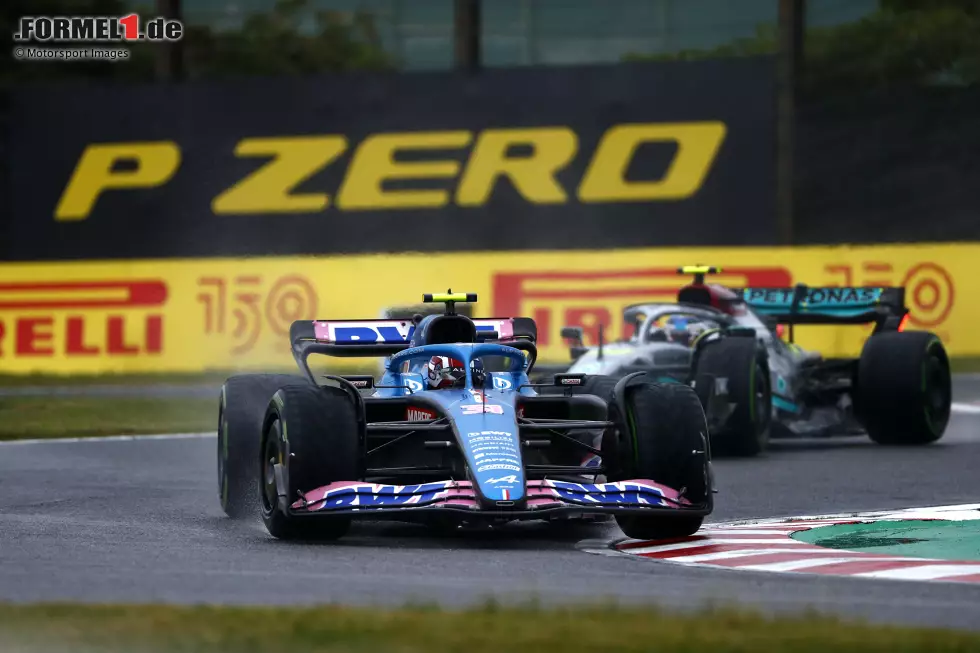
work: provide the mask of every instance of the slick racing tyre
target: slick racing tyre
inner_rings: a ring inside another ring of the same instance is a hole
[[[705,417],[700,401],[692,388],[682,384],[665,384],[640,382],[626,387],[626,415],[622,415],[615,401],[609,396],[610,420],[617,424],[604,435],[602,445],[602,460],[609,470],[609,481],[637,478],[651,479],[683,492],[683,497],[696,505],[707,503],[711,494],[710,455]],[[616,515],[616,522],[629,538],[648,540],[690,536],[701,527],[704,517],[684,514],[679,511],[676,516],[657,516]]]
[[[941,340],[930,332],[887,332],[871,336],[864,345],[858,367],[855,407],[859,419],[874,442],[891,445],[921,445],[931,443],[941,438],[946,429],[951,414],[951,375],[948,357]]]
[[[735,404],[733,411],[719,428],[716,424],[710,436],[714,455],[743,456],[755,456],[768,448],[772,410],[769,368],[765,356],[758,348],[755,338],[741,337],[724,337],[704,343],[696,355],[694,378],[700,378],[705,375],[719,379],[726,379],[728,402]]]
[[[337,481],[352,481],[359,478],[359,429],[356,408],[348,394],[339,388],[306,385],[288,386],[277,391],[268,405],[262,442],[262,518],[270,534],[279,539],[337,539],[348,531],[351,518],[344,516],[323,516],[292,518],[284,512],[279,500],[275,469],[276,464],[281,466],[287,506],[297,500],[300,492],[306,492]]]
[[[229,377],[221,388],[218,425],[217,458],[218,493],[221,507],[230,518],[241,518],[256,514],[259,496],[258,465],[264,415],[270,399],[281,386],[305,382],[301,376],[280,374],[246,374]]]

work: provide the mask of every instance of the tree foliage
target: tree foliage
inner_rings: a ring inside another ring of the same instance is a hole
[[[250,15],[238,30],[219,31],[207,26],[189,24],[181,45],[187,78],[198,79],[251,75],[286,75],[359,70],[386,70],[394,68],[397,63],[383,50],[372,15],[358,12],[349,17],[337,12],[311,12],[308,0],[278,0],[272,12]],[[106,79],[124,81],[148,81],[154,79],[155,63],[162,45],[143,42],[126,46],[131,50],[131,59],[114,63],[71,61],[22,62],[9,57],[0,64],[0,80],[6,83],[30,82],[64,79]],[[132,9],[122,0],[3,0],[0,4],[0,28],[14,34],[20,15],[123,15]],[[152,0],[145,0],[151,7],[137,12],[146,17],[154,15]]]
[[[187,67],[191,77],[210,77],[247,74],[266,75],[303,74],[357,70],[386,70],[394,67],[394,62],[383,50],[372,16],[364,13],[355,13],[349,22],[338,12],[317,12],[314,16],[316,30],[311,34],[303,32],[302,20],[309,15],[308,0],[279,0],[273,12],[266,14],[255,14],[247,18],[241,30],[232,32],[217,32],[207,27],[195,27],[186,36]]]
[[[803,90],[821,93],[832,91],[849,91],[909,85],[967,85],[980,83],[980,4],[975,0],[883,0],[879,10],[855,22],[836,26],[807,29],[804,40]],[[630,54],[628,60],[684,60],[774,54],[778,47],[778,34],[775,25],[759,26],[754,37],[735,41],[710,50],[692,50],[656,55]]]

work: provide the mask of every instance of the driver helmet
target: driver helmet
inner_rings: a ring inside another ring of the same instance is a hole
[[[703,322],[695,318],[684,316],[670,316],[667,321],[667,328],[671,341],[683,344],[689,344],[707,328]]]
[[[685,344],[689,341],[690,337],[688,330],[689,325],[694,321],[689,318],[684,316],[675,315],[668,317],[665,321],[665,328],[667,332],[669,341]]]
[[[651,326],[646,338],[650,342],[666,342],[670,340],[670,337],[667,330],[663,327]]]
[[[709,330],[709,326],[701,321],[694,321],[688,325],[687,330],[689,334],[690,341],[694,342],[704,333]]]
[[[462,387],[465,383],[465,367],[463,362],[446,356],[432,356],[427,365],[427,372],[429,389],[444,389],[456,387]]]

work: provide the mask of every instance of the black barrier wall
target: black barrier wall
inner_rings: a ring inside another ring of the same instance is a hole
[[[451,73],[338,76],[306,79],[274,79],[171,86],[22,89],[12,92],[9,113],[10,211],[3,215],[1,256],[7,260],[258,255],[355,252],[760,244],[774,242],[774,60],[760,58],[586,67],[491,70],[469,77]]]
[[[796,154],[796,241],[800,243],[857,243],[980,240],[980,88],[953,88],[912,88],[833,98],[813,98],[801,104]]]

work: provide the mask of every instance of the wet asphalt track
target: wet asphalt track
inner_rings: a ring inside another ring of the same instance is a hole
[[[537,597],[550,602],[614,597],[623,602],[654,601],[670,607],[693,607],[708,601],[732,601],[774,612],[814,608],[881,621],[943,625],[980,629],[980,585],[935,584],[694,569],[627,558],[590,555],[575,549],[578,540],[619,538],[619,530],[605,525],[559,531],[531,524],[492,533],[441,536],[418,526],[364,523],[335,545],[298,545],[271,540],[259,522],[233,522],[221,514],[215,494],[215,440],[205,438],[0,445],[0,600],[30,601],[49,600],[273,604],[304,603],[393,604],[415,599],[456,606],[494,595],[506,599]],[[956,415],[942,443],[922,449],[886,449],[861,438],[776,443],[764,458],[716,461],[720,491],[714,520],[980,502],[980,415]],[[957,401],[980,401],[980,377],[957,379]]]

